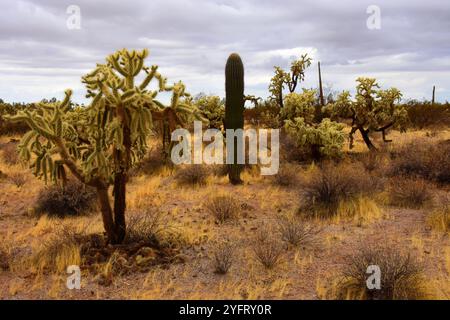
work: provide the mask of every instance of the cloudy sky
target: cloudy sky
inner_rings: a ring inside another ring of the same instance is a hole
[[[181,80],[187,84],[189,93],[204,92],[224,96],[224,66],[228,55],[233,52],[241,53],[246,69],[246,94],[268,97],[267,87],[275,64],[288,69],[291,60],[303,53],[309,53],[315,61],[307,72],[304,87],[317,87],[317,61],[321,60],[324,82],[335,90],[353,89],[358,76],[375,76],[384,87],[396,86],[409,98],[430,98],[433,84],[437,87],[438,101],[450,100],[450,2],[441,0],[402,0],[390,1],[370,0],[336,1],[314,0],[132,0],[124,1],[102,0],[2,0],[0,14],[0,98],[7,101],[35,101],[54,96],[60,98],[67,87],[75,90],[75,100],[83,102],[85,91],[80,81],[81,76],[103,61],[105,56],[121,48],[150,48],[149,65],[158,64],[162,74],[168,77],[170,82]],[[377,5],[381,11],[380,29],[369,29],[366,22],[372,15],[366,11],[370,5]],[[70,5],[79,6],[81,14],[81,29],[71,29],[66,26],[71,15],[67,10]]]

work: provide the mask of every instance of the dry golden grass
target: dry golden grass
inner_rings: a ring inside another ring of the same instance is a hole
[[[435,231],[449,234],[450,232],[450,203],[446,202],[437,208],[435,208],[427,218],[427,222],[431,227]]]

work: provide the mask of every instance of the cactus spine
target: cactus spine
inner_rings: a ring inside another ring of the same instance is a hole
[[[224,125],[225,129],[231,129],[235,130],[239,129],[243,129],[244,123],[244,67],[241,59],[239,55],[233,52],[228,59],[225,70],[225,75],[226,79],[225,83],[226,89],[226,98],[225,121]],[[229,180],[231,184],[241,184],[242,182],[240,175],[242,167],[237,162],[237,139],[235,136],[234,141],[234,151],[227,147],[227,156],[230,152],[234,152],[234,160],[232,164],[229,164],[228,170]]]

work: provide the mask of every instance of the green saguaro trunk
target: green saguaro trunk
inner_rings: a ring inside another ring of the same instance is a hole
[[[226,91],[226,100],[225,121],[224,126],[226,130],[231,129],[235,130],[239,129],[243,129],[244,123],[244,67],[241,59],[239,55],[234,53],[229,56],[226,66],[225,72],[226,82],[225,80]],[[227,146],[227,156],[230,152],[234,152],[234,162],[228,166],[229,181],[233,184],[240,184],[243,182],[240,177],[242,165],[238,164],[237,145],[237,136],[234,139],[234,148],[232,149]]]

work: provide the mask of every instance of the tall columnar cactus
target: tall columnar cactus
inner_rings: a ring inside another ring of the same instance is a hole
[[[124,49],[108,57],[105,64],[98,64],[94,71],[82,78],[87,88],[87,97],[92,99],[90,104],[84,108],[79,107],[73,108],[70,101],[72,92],[67,89],[64,101],[43,102],[21,112],[9,120],[26,122],[31,130],[23,138],[19,147],[22,158],[31,162],[35,175],[46,180],[50,179],[56,182],[65,179],[67,169],[76,178],[87,185],[96,188],[104,225],[110,243],[121,243],[125,236],[126,183],[129,169],[145,155],[147,148],[147,139],[150,135],[154,120],[163,119],[166,114],[171,123],[179,98],[186,96],[183,83],[179,83],[170,88],[166,84],[166,79],[159,74],[157,66],[147,67],[143,64],[148,54],[147,49],[139,52]],[[160,91],[171,91],[173,95],[171,108],[166,108],[155,99]],[[158,86],[158,90],[151,90],[148,86],[154,79]],[[113,207],[110,202],[109,190],[113,185]],[[136,83],[141,74],[143,81]]]
[[[243,129],[244,123],[244,106],[245,102],[244,97],[244,67],[241,59],[238,54],[235,53],[230,55],[227,62],[225,71],[226,83],[226,97],[225,120],[224,125],[225,129]],[[242,166],[237,163],[237,138],[235,138],[234,145],[234,151],[227,147],[227,156],[230,152],[234,152],[234,160],[232,164],[229,164],[229,179],[232,184],[241,184],[242,182],[240,175]]]

